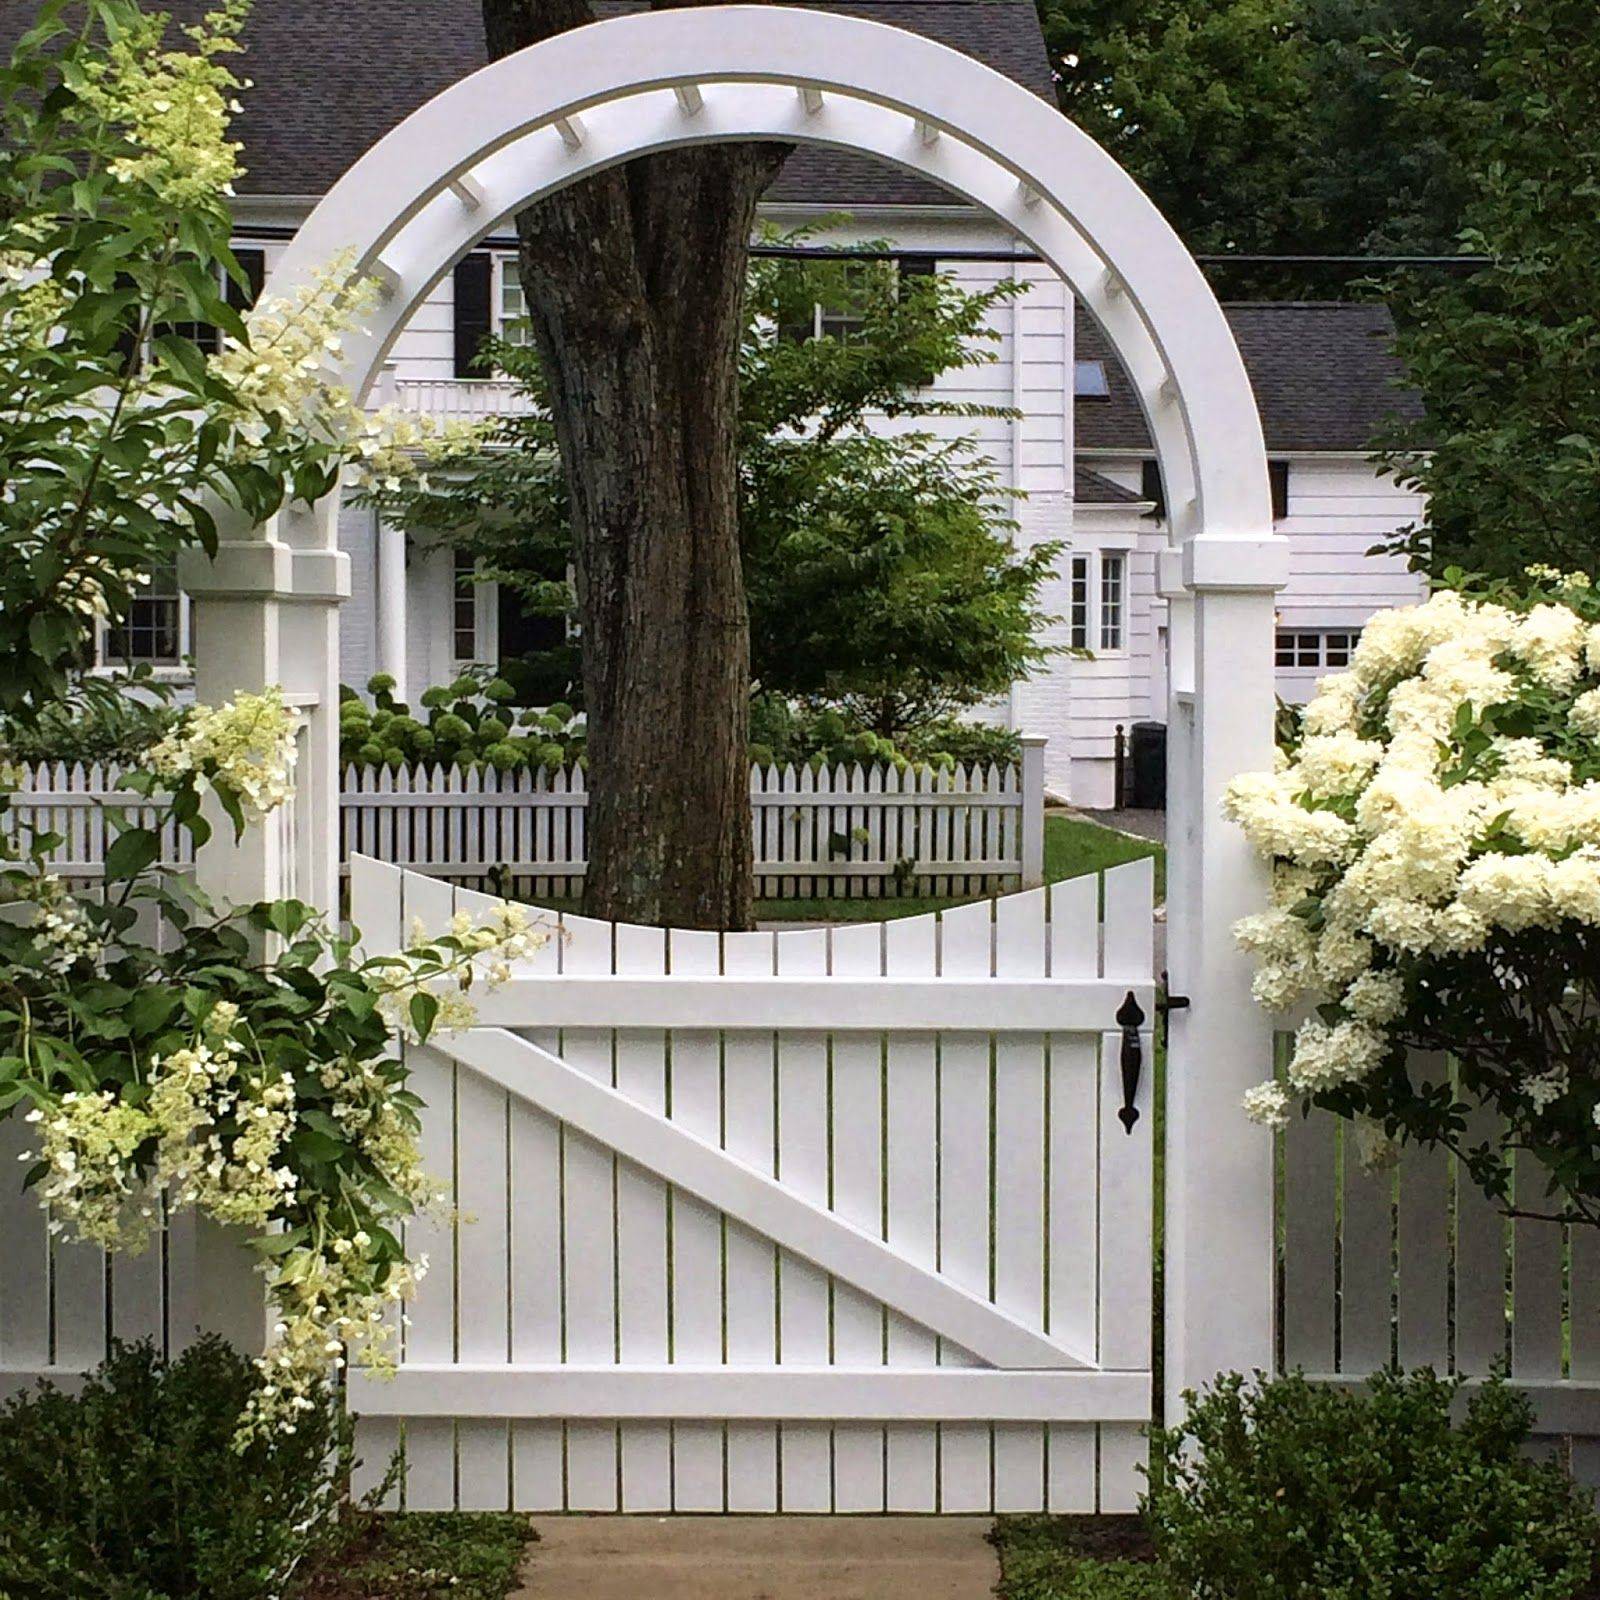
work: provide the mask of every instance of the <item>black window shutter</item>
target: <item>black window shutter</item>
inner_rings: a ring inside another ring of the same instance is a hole
[[[491,310],[491,256],[480,252],[469,255],[457,264],[454,274],[455,311],[454,334],[454,371],[457,378],[481,377],[485,375],[475,362],[481,345],[492,331]]]
[[[1157,520],[1165,518],[1167,512],[1164,482],[1158,460],[1146,458],[1142,463],[1141,482],[1141,498],[1152,503],[1152,509],[1147,515]]]
[[[1269,478],[1271,490],[1272,514],[1275,521],[1285,519],[1289,513],[1289,477],[1290,463],[1286,460],[1270,460],[1269,465]]]

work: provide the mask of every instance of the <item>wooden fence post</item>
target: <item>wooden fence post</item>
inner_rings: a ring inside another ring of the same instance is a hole
[[[1022,757],[1020,767],[1021,793],[1021,889],[1039,887],[1044,881],[1044,754],[1047,741],[1044,735],[1021,735]]]

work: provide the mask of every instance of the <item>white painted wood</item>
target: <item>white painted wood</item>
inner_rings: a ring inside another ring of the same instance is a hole
[[[996,1303],[1033,1325],[1045,1328],[1047,1162],[1048,1158],[1047,1041],[1044,1035],[1007,1035],[995,1039],[994,1115],[995,1123],[994,1291]],[[1044,1429],[1019,1425],[994,1430],[994,1510],[1034,1510],[1044,1505]],[[995,903],[996,972],[1001,975],[1044,979],[1046,895],[1042,889],[1001,899]]]
[[[890,1106],[885,1101],[886,1054],[890,1101],[894,1099],[897,1052],[904,1048],[904,1036],[888,1038],[849,1031],[831,1035],[832,1161],[831,1163],[832,1204],[841,1217],[877,1237],[885,1237],[886,1206],[891,1209],[899,1197],[885,1194],[884,1138]],[[838,1423],[833,1430],[833,1508],[844,1512],[875,1512],[885,1510],[885,1433],[883,1429]],[[885,1310],[882,1304],[836,1278],[831,1283],[833,1360],[842,1367],[879,1368],[885,1361]],[[884,971],[884,938],[899,924],[837,927],[831,934],[832,970],[836,979],[878,975]],[[888,1213],[888,1237],[898,1246],[892,1208]],[[894,1133],[890,1133],[890,1172],[893,1173]],[[925,919],[912,919],[912,926],[923,926]]]
[[[616,1221],[614,1203],[617,1162],[614,1146],[573,1124],[557,1107],[527,1094],[522,1084],[498,1078],[516,1093],[541,1105],[562,1121],[564,1312],[564,1359],[580,1363],[617,1360],[617,1308],[615,1274]],[[567,1510],[612,1512],[618,1509],[619,1449],[615,1423],[570,1423],[566,1438]],[[574,1083],[592,1084],[607,1095],[614,1080],[614,1033],[607,1027],[562,1027],[561,1057]],[[613,925],[576,916],[563,916],[562,973],[578,976],[613,972]],[[451,1041],[452,1048],[484,1036],[476,1032]],[[516,1041],[517,1053],[534,1052],[537,1047]],[[523,1016],[552,1021],[538,1010],[529,1010]]]
[[[440,1050],[518,1094],[535,1100],[567,1124],[569,1157],[576,1137],[634,1159],[724,1211],[740,1216],[750,1227],[890,1304],[914,1320],[934,1325],[975,1355],[1002,1365],[1079,1366],[1091,1363],[988,1304],[981,1292],[963,1287],[946,1262],[936,1274],[916,1267],[875,1238],[789,1192],[755,1168],[703,1142],[673,1122],[660,1121],[578,1069],[505,1031],[477,1029],[440,1037]],[[580,1344],[572,1298],[576,1276],[569,1279],[568,1351]],[[572,1168],[568,1169],[569,1272],[576,1271],[571,1260]],[[592,1334],[583,1341],[593,1348],[606,1347],[603,1336]],[[599,1296],[593,1283],[584,1293]]]
[[[1149,1374],[1078,1371],[1035,1372],[961,1368],[954,1371],[894,1368],[866,1372],[831,1366],[766,1368],[679,1366],[668,1383],[656,1367],[559,1365],[502,1367],[407,1363],[392,1380],[360,1373],[351,1375],[365,1414],[433,1418],[475,1417],[692,1418],[713,1414],[737,1418],[815,1421],[834,1419],[956,1419],[959,1426],[987,1426],[991,1418],[1009,1421],[1111,1419],[1144,1425],[1149,1411]]]
[[[993,1167],[991,1112],[993,1085],[992,1039],[984,1035],[944,1033],[939,1039],[939,1261],[941,1273],[980,1297],[993,1294],[991,1262]],[[992,1440],[988,1426],[947,1422],[940,1427],[940,1509],[949,1513],[991,1509]],[[940,917],[940,970],[943,977],[987,977],[992,973],[993,947],[992,907],[987,901],[946,911]],[[984,1354],[965,1342],[942,1336],[939,1347],[940,1366],[965,1366]]]
[[[724,1202],[725,1324],[727,1359],[731,1364],[767,1367],[776,1363],[778,1340],[776,1285],[778,1261],[771,1231],[748,1225],[745,1207]],[[770,1031],[742,1031],[723,1036],[723,1149],[736,1161],[765,1176],[772,1173],[775,1147],[774,1106],[774,1036]],[[729,1424],[727,1434],[727,1507],[730,1512],[777,1510],[778,1439],[772,1424]],[[776,956],[772,933],[730,933],[723,935],[723,971],[729,977],[772,978]]]
[[[669,1352],[667,1189],[657,1176],[625,1160],[617,1165],[617,1278],[624,1291],[618,1297],[618,1360],[624,1362],[666,1364]],[[632,1512],[672,1510],[671,1439],[669,1427],[628,1421],[620,1426],[622,1510]],[[666,1035],[658,1029],[618,1029],[615,1044],[616,1086],[621,1093],[660,1116],[666,1111]],[[660,972],[666,969],[666,935],[662,929],[616,926],[616,966],[623,972]]]
[[[1401,1367],[1430,1366],[1444,1371],[1449,1358],[1450,1175],[1448,1153],[1442,1149],[1408,1149],[1400,1174],[1396,1242],[1397,1278],[1397,1355]],[[1413,1065],[1420,1077],[1448,1078],[1448,1065],[1440,1058],[1422,1058]]]
[[[1294,1115],[1283,1137],[1284,1333],[1285,1367],[1325,1373],[1335,1371],[1335,1331],[1337,1312],[1335,1276],[1337,1237],[1336,1186],[1338,1123],[1330,1114],[1313,1112],[1306,1116]],[[1286,1061],[1292,1036],[1283,1034],[1276,1040],[1276,1056]]]
[[[718,1210],[683,1188],[672,1186],[670,1215],[673,1255],[672,1364],[714,1364],[724,1362],[722,1218]],[[721,1143],[721,1063],[719,1034],[705,1029],[678,1029],[670,1035],[670,1099],[673,1123],[709,1144]],[[720,1420],[677,1421],[673,1427],[674,1509],[680,1512],[725,1510],[725,1427]],[[684,977],[721,971],[720,935],[674,929],[669,934],[670,970]]]
[[[978,974],[926,980],[878,978],[756,978],[748,974],[713,980],[635,976],[518,976],[478,1001],[478,1021],[485,1026],[514,1026],[529,1015],[566,1028],[596,1017],[625,1018],[636,1026],[673,1028],[698,1026],[737,1030],[804,1029],[825,1013],[834,1032],[853,1029],[875,1032],[914,1024],[952,1034],[1098,1030],[1116,1006],[1130,989],[1149,1017],[1155,994],[1146,965],[1145,975],[1138,979],[1021,981]],[[989,902],[980,902],[985,940],[983,960],[989,960]],[[959,906],[945,918],[973,909]]]
[[[821,1029],[785,1032],[777,1036],[776,1177],[787,1187],[819,1205],[831,1205],[828,1037]],[[779,1255],[779,1356],[783,1365],[822,1366],[831,1359],[830,1278],[810,1264],[784,1252]],[[832,1433],[828,1426],[793,1423],[784,1425],[780,1437],[780,1506],[785,1512],[832,1511]],[[829,936],[824,928],[781,932],[776,937],[775,967],[778,975],[827,974]]]

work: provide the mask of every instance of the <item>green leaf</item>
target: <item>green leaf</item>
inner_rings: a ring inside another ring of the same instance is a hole
[[[412,996],[409,1008],[409,1012],[412,1024],[420,1039],[425,1041],[430,1034],[439,1009],[439,1003],[436,997],[426,991],[420,991]]]
[[[129,828],[117,837],[105,854],[104,875],[107,882],[119,882],[135,877],[158,861],[160,851],[160,837],[153,829]]]

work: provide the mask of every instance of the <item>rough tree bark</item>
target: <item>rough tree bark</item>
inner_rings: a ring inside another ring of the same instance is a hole
[[[589,915],[650,924],[748,928],[752,912],[752,850],[747,748],[750,641],[738,537],[736,468],[737,366],[749,241],[758,199],[781,166],[789,147],[753,144],[712,146],[645,157],[588,179],[527,209],[518,219],[521,272],[570,494],[589,741],[588,865],[583,906]],[[595,19],[586,0],[482,0],[487,40],[493,59]]]

